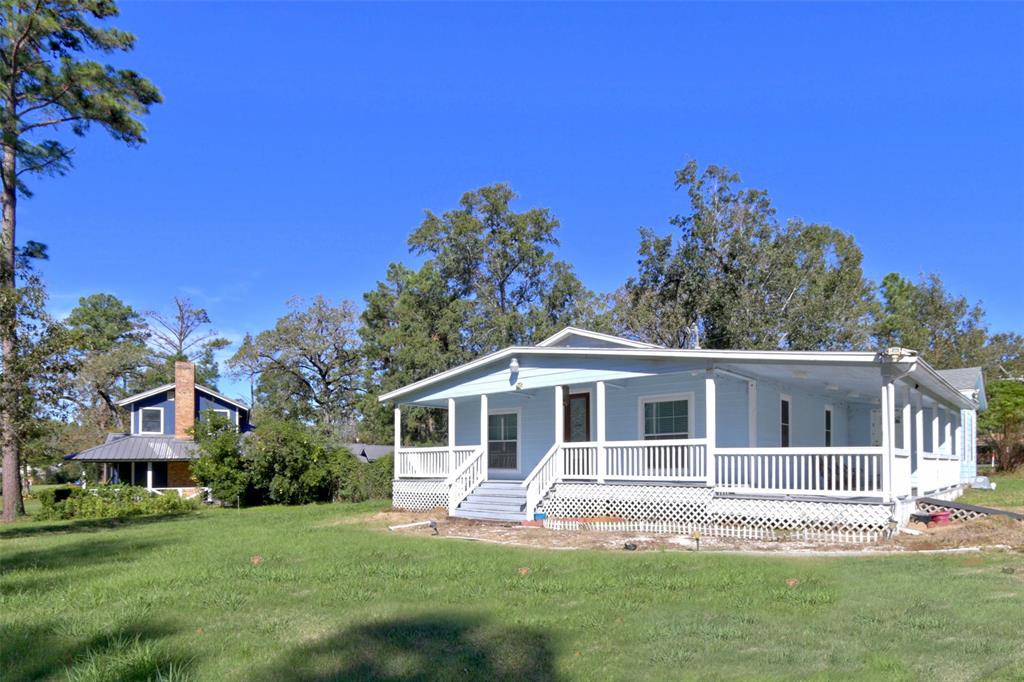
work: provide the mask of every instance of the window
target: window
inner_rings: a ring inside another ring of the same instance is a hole
[[[141,408],[139,420],[139,433],[144,434],[163,434],[163,408]]]
[[[780,445],[783,447],[790,447],[791,410],[791,399],[787,396],[783,396],[781,400],[780,413]]]
[[[174,389],[170,389],[167,393],[166,399],[169,401],[174,401],[175,399],[175,393]]]
[[[489,414],[488,423],[488,467],[496,469],[510,469],[514,470],[518,468],[518,445],[519,435],[518,430],[519,416],[517,412]]]
[[[211,411],[222,416],[229,421],[233,421],[230,410],[226,409],[216,408]]]
[[[665,396],[641,400],[642,435],[643,440],[685,439],[690,437],[689,427],[691,418],[690,411],[692,401],[689,396]]]
[[[825,447],[832,447],[833,425],[833,410],[831,406],[826,406],[824,413],[824,443]]]

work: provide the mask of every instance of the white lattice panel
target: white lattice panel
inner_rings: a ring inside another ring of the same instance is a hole
[[[394,508],[410,511],[426,511],[440,507],[447,508],[448,502],[448,486],[443,479],[425,479],[421,480],[393,480],[392,498]]]
[[[889,505],[795,500],[715,497],[711,488],[672,486],[608,485],[573,483],[559,483],[543,505],[549,518],[545,525],[554,529],[586,528],[600,530],[687,533],[698,531],[707,535],[753,539],[778,539],[783,537],[815,541],[846,542],[869,542],[888,535],[893,512]],[[588,521],[597,517],[621,517],[622,521]]]

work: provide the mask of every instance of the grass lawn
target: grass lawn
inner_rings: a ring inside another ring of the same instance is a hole
[[[0,680],[127,680],[136,679],[246,680],[413,679],[831,679],[1024,679],[1024,553],[1002,553],[816,558],[677,552],[615,552],[532,550],[420,536],[392,535],[350,521],[384,506],[376,504],[203,511],[178,517],[112,522],[21,523],[0,530]]]
[[[966,503],[1008,509],[1024,513],[1024,471],[1018,471],[1012,474],[996,475],[990,476],[996,484],[996,490],[969,489],[958,501]]]

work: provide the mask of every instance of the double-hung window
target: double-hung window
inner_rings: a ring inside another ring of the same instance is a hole
[[[157,408],[145,407],[140,409],[139,422],[139,434],[163,434],[163,408]]]
[[[687,397],[668,396],[641,400],[642,418],[642,439],[647,440],[685,439],[690,438],[691,431],[690,424],[690,415],[691,399]]]

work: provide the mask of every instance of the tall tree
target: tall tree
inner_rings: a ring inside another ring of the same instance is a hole
[[[861,269],[862,254],[850,236],[831,227],[794,220],[780,226],[767,191],[738,187],[740,176],[724,168],[712,165],[701,170],[693,160],[676,173],[676,188],[687,192],[691,211],[669,219],[679,233],[661,236],[648,229],[642,229],[637,272],[616,295],[615,322],[618,332],[671,347],[831,349],[857,348],[867,344],[865,322],[873,310],[873,292]]]
[[[61,175],[70,168],[72,149],[52,136],[62,127],[81,137],[96,123],[116,139],[131,144],[144,143],[144,128],[138,118],[161,100],[157,88],[132,70],[115,68],[87,58],[86,54],[108,54],[132,50],[135,40],[133,35],[112,27],[94,24],[118,15],[114,0],[0,0],[0,178],[2,182],[2,224],[0,228],[0,351],[2,358],[0,385],[0,449],[3,455],[4,522],[13,521],[21,507],[18,438],[14,424],[14,406],[25,387],[9,364],[18,354],[15,260],[18,193],[28,195],[27,178],[31,175]]]
[[[458,207],[439,215],[428,211],[423,222],[408,238],[411,252],[427,258],[418,271],[393,262],[384,280],[364,295],[365,305],[360,333],[367,362],[366,384],[368,391],[362,405],[361,436],[367,440],[391,440],[390,413],[376,402],[376,395],[508,345],[532,343],[571,323],[602,327],[601,300],[582,285],[570,265],[554,258],[559,222],[548,209],[534,208],[518,213],[511,208],[517,195],[505,184],[496,184],[463,194]],[[435,441],[445,424],[443,417],[430,410],[410,410],[404,420],[409,436],[418,441]]]
[[[78,420],[82,426],[93,431],[97,437],[112,429],[123,429],[122,414],[115,403],[126,395],[130,387],[138,383],[152,360],[153,354],[147,345],[148,335],[143,319],[132,307],[111,294],[95,294],[81,299],[65,320],[75,361],[75,371],[68,396],[77,408]]]
[[[205,308],[194,306],[189,298],[174,297],[171,315],[156,311],[146,312],[150,342],[156,350],[157,358],[162,361],[155,363],[145,375],[140,389],[172,382],[174,378],[174,361],[187,360],[196,364],[196,381],[214,388],[219,377],[219,367],[214,354],[230,345],[230,341],[219,336],[217,332],[209,328],[211,321]]]
[[[241,347],[228,364],[235,370],[243,370],[258,374],[257,401],[261,409],[275,416],[316,422],[341,438],[352,435],[344,432],[349,428],[360,386],[361,364],[354,304],[344,300],[335,305],[321,295],[307,303],[297,296],[289,302],[291,311],[277,320],[273,328],[262,332]]]

